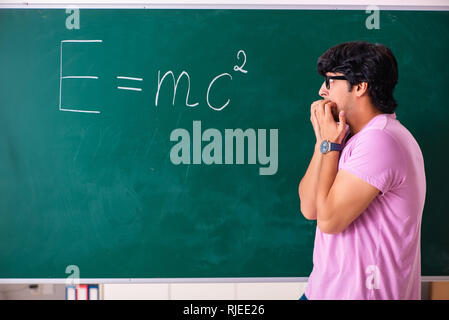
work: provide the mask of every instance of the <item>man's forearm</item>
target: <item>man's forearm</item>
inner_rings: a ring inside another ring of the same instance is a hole
[[[318,180],[317,193],[316,199],[317,213],[317,220],[327,221],[331,218],[330,214],[332,214],[327,201],[328,199],[329,192],[334,182],[338,169],[338,163],[340,152],[336,151],[333,151],[323,155],[321,163],[321,168]]]
[[[299,189],[298,189],[301,205],[301,210],[304,216],[309,219],[316,219],[316,199],[318,183],[319,174],[321,166],[322,155],[319,150],[319,145],[315,144],[314,153],[310,162],[307,170],[299,185]]]

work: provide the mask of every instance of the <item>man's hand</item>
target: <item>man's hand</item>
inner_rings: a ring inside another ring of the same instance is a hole
[[[317,140],[319,143],[324,140],[328,140],[331,142],[341,144],[343,140],[345,133],[345,127],[346,123],[344,111],[339,112],[339,123],[335,122],[332,113],[331,108],[336,108],[336,104],[334,102],[327,100],[319,100],[312,103],[311,110],[311,119],[314,129]]]
[[[316,115],[316,111],[318,104],[323,103],[329,100],[320,100],[313,102],[311,105],[311,109],[310,111],[311,115],[310,120],[312,124],[315,133],[316,139],[316,144],[320,145],[319,144],[324,140],[321,137],[320,128],[318,120]]]

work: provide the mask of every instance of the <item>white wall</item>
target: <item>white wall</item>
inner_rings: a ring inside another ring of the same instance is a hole
[[[305,290],[307,283],[296,282],[288,283],[270,282],[272,283],[190,283],[150,284],[103,284],[103,298],[106,300],[149,299],[172,300],[296,300],[302,295]]]
[[[30,284],[0,284],[0,300],[65,300],[65,284],[39,284],[37,288],[31,289],[29,287]]]
[[[100,284],[100,298],[107,300],[296,300],[304,293],[307,283],[295,282],[272,283],[266,282],[264,283],[187,283],[119,284]],[[66,299],[65,284],[38,284],[37,288],[30,289],[28,282],[18,284],[0,284],[0,300],[62,300]]]
[[[299,282],[292,282],[290,283],[208,283],[192,284],[184,283],[132,284],[108,284],[100,285],[100,298],[107,300],[195,300],[267,300],[297,300],[304,292],[307,284]],[[57,283],[59,284],[39,284],[39,288],[33,291],[29,289],[28,284],[0,284],[0,300],[65,300],[65,284]],[[431,298],[429,288],[431,282],[422,282],[422,299],[427,300]]]

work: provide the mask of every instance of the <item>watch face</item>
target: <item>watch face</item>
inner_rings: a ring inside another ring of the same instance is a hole
[[[320,149],[321,153],[325,154],[326,153],[328,152],[328,143],[327,141],[323,141],[320,146]]]

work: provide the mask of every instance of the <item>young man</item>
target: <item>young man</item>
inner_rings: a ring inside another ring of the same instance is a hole
[[[306,219],[317,221],[313,258],[314,267],[309,279],[305,297],[309,299],[420,299],[421,278],[420,244],[421,220],[425,199],[426,185],[423,158],[419,145],[408,130],[397,120],[394,111],[397,105],[393,97],[393,91],[398,79],[397,62],[390,49],[382,45],[363,42],[347,42],[328,49],[318,60],[318,72],[326,78],[318,93],[323,99],[311,104],[311,120],[316,138],[315,150],[308,168],[299,185],[299,194],[302,213]]]

